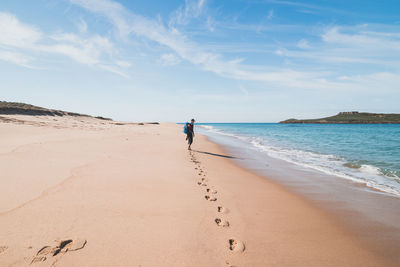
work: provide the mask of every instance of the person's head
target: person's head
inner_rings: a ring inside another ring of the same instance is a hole
[[[191,119],[191,120],[192,125],[195,121],[195,119]]]

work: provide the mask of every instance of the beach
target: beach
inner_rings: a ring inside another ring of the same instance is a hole
[[[196,135],[192,151],[188,151],[181,125],[171,123],[151,124],[136,124],[70,116],[24,116],[8,115],[2,116],[0,147],[1,186],[0,191],[0,266],[236,266],[396,266],[396,262],[380,255],[347,228],[337,222],[329,212],[271,180],[251,172],[235,164],[222,148],[201,135]]]

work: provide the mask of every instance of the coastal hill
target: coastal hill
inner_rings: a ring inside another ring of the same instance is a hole
[[[89,115],[70,112],[65,112],[67,111],[49,109],[28,104],[22,103],[12,102],[0,101],[0,115],[21,115],[44,116],[65,116],[88,117],[93,117]],[[98,116],[97,119],[108,120],[113,120],[111,119]]]
[[[311,119],[299,120],[294,118],[282,121],[279,123],[304,123],[327,124],[393,124],[400,123],[400,114],[369,113],[353,111],[351,112],[341,112],[334,116],[316,119]]]

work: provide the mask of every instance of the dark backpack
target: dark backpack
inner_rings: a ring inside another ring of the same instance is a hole
[[[183,131],[186,135],[188,132],[188,124],[190,123],[186,122],[184,126],[184,129]]]

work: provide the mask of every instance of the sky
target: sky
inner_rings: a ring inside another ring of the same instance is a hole
[[[22,102],[50,108],[101,116],[127,121],[160,121],[183,122],[193,118],[200,122],[275,122],[290,118],[315,118],[333,115],[341,111],[357,111],[391,113],[400,113],[400,0],[316,0],[312,1],[260,0],[78,0],[1,0],[0,5],[0,100]]]

